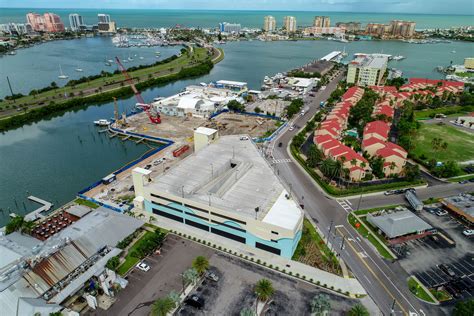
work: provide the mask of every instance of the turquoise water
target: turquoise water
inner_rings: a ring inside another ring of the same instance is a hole
[[[471,15],[441,15],[419,14],[385,13],[364,13],[330,12],[284,11],[253,11],[205,10],[201,11],[191,10],[139,10],[107,9],[103,10],[95,9],[34,9],[35,12],[53,12],[61,16],[65,24],[69,25],[68,14],[73,12],[81,14],[84,18],[86,24],[97,24],[97,13],[108,13],[117,22],[119,27],[171,27],[177,25],[200,27],[217,27],[219,22],[225,21],[239,23],[247,27],[262,27],[264,15],[274,15],[280,27],[284,16],[291,15],[296,17],[298,25],[311,25],[314,15],[326,15],[331,17],[332,23],[348,21],[359,21],[364,24],[371,22],[385,23],[393,19],[411,20],[417,22],[417,29],[434,28],[447,28],[455,26],[461,26],[474,25],[472,7],[470,12],[465,12]],[[17,22],[25,22],[25,15],[32,9],[0,9],[0,23]]]
[[[92,125],[93,120],[113,117],[113,105],[109,103],[101,106],[93,106],[29,125],[0,135],[0,210],[0,225],[6,222],[10,210],[21,214],[34,209],[34,205],[25,199],[31,194],[60,205],[72,199],[78,191],[139,156],[148,149],[143,145],[136,145],[132,142],[123,142],[100,135]],[[149,89],[142,92],[144,99],[150,101],[157,96],[168,96],[178,92],[188,85],[222,79],[247,81],[252,89],[258,89],[264,76],[288,70],[306,63],[313,59],[321,57],[334,50],[341,50],[345,47],[349,55],[358,52],[380,52],[405,55],[408,59],[398,62],[391,62],[392,66],[402,69],[407,76],[438,78],[441,76],[433,70],[435,66],[462,62],[465,57],[474,55],[473,43],[457,42],[446,44],[415,45],[399,42],[357,42],[345,44],[329,41],[269,42],[251,41],[253,42],[234,42],[222,45],[225,51],[225,59],[214,67],[210,74],[205,76]],[[41,76],[48,82],[57,74],[54,60],[60,59],[74,66],[76,57],[69,61],[67,51],[73,50],[75,55],[91,57],[89,70],[91,74],[99,71],[103,61],[102,53],[95,56],[90,55],[83,44],[83,40],[66,41],[67,48],[64,54],[60,53],[62,42],[54,42],[57,50],[51,50],[49,44],[37,46],[34,56],[27,58],[20,51],[18,55],[0,59],[0,68],[7,67],[9,63],[26,64],[35,60],[36,66],[42,69],[44,61],[53,65],[41,71],[27,67],[21,69],[24,90],[29,90],[38,83],[37,78]],[[120,108],[129,108],[136,103],[134,98],[119,101]],[[4,75],[15,77],[17,73],[12,69],[9,73],[0,73],[0,85],[4,89]],[[106,39],[99,39],[96,50],[101,51],[100,41]],[[450,52],[456,50],[456,55]]]

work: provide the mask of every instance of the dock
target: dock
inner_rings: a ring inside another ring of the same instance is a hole
[[[41,218],[45,216],[41,213],[49,211],[52,208],[53,204],[51,203],[34,196],[28,196],[28,199],[32,201],[42,205],[42,206],[30,213],[29,213],[25,216],[25,220],[29,220],[30,221],[38,219],[36,218]]]
[[[144,141],[145,138],[141,138],[137,140],[136,143],[137,144],[138,144],[143,141]]]
[[[109,138],[112,138],[118,135],[118,133],[116,132],[109,134]]]
[[[320,60],[326,61],[330,61],[334,60],[342,54],[342,52],[340,51],[334,51],[330,53],[321,58]]]

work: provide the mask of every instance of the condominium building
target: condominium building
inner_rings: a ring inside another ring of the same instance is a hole
[[[313,22],[313,26],[316,27],[325,28],[330,27],[330,17],[326,16],[315,16]]]
[[[207,241],[224,244],[228,248],[233,245],[237,248],[243,245],[272,253],[287,258],[291,258],[301,237],[304,214],[299,206],[274,173],[270,165],[266,162],[253,142],[236,135],[218,137],[206,129],[204,137],[214,137],[193,154],[185,158],[175,166],[155,178],[151,178],[151,171],[136,167],[132,172],[135,194],[134,204],[135,210],[153,217],[165,227],[188,234],[191,232]]]
[[[368,54],[366,55],[358,55],[358,57],[349,63],[348,67],[347,82],[350,83],[356,84],[360,86],[367,86],[380,85],[382,79],[385,72],[387,68],[388,58],[382,55],[372,55]]]
[[[411,21],[392,20],[390,23],[389,27],[389,31],[391,35],[395,36],[406,37],[410,37],[414,35],[416,23]]]
[[[5,24],[0,24],[0,32],[4,33],[5,34],[15,34],[19,35],[28,34],[32,32],[33,30],[30,24],[28,23],[9,23]]]
[[[111,20],[110,15],[106,14],[100,14],[102,13],[98,14],[98,22],[101,23],[107,23],[111,22]]]
[[[69,19],[70,27],[72,31],[79,31],[84,24],[82,16],[78,14],[74,13],[69,15]]]
[[[46,31],[46,24],[44,16],[39,14],[30,12],[26,16],[27,23],[31,25],[33,30],[37,32],[42,32]]]
[[[219,24],[219,30],[220,32],[231,33],[240,33],[241,29],[241,24],[235,23],[222,22],[220,23]]]
[[[264,21],[264,31],[267,32],[272,32],[276,30],[276,21],[274,17],[272,16],[265,16]]]
[[[285,31],[288,33],[292,33],[296,32],[297,29],[296,18],[292,16],[285,16],[284,19],[284,23],[283,23]]]
[[[384,24],[380,23],[369,23],[366,25],[365,32],[368,34],[373,35],[377,35],[382,36],[385,32],[386,34],[386,28],[388,31],[388,26]]]
[[[336,25],[337,27],[344,28],[348,32],[356,32],[360,30],[361,28],[361,23],[359,22],[337,22]]]
[[[46,30],[49,32],[63,32],[65,31],[65,27],[59,16],[53,13],[46,13],[44,14],[44,18],[46,25]]]

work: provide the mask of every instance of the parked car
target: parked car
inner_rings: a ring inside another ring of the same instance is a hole
[[[136,267],[140,270],[144,272],[146,272],[150,270],[150,266],[144,262],[139,262],[141,263],[138,263]]]
[[[249,137],[247,136],[241,136],[240,139],[240,140],[244,141],[242,140],[249,140]]]
[[[158,159],[153,162],[153,165],[156,166],[164,162],[166,159],[167,158],[163,157]]]
[[[185,300],[185,304],[188,305],[195,307],[199,309],[203,308],[205,303],[204,299],[196,295],[191,295],[190,297]]]
[[[282,147],[282,142],[279,142],[278,145],[278,147]]]
[[[460,184],[466,184],[470,182],[469,180],[463,180],[458,182]]]
[[[153,166],[151,164],[148,164],[143,168],[148,170]]]
[[[219,277],[214,273],[212,272],[208,272],[206,275],[207,278],[215,282],[218,282],[219,281]]]
[[[387,190],[389,191],[385,191],[384,194],[385,195],[387,196],[397,194],[399,193],[397,191],[399,190]]]
[[[444,264],[441,264],[437,266],[440,268],[440,269],[451,277],[455,277],[456,275],[456,274],[448,265]]]
[[[425,207],[424,209],[431,214],[435,214],[440,211],[443,211],[440,208],[436,207]]]
[[[315,97],[315,94],[313,93],[309,93],[310,98],[311,97]]]
[[[438,216],[443,216],[448,214],[448,212],[444,210],[440,209],[434,213]]]
[[[473,236],[474,234],[474,229],[467,229],[463,230],[463,235],[467,236],[468,237]]]
[[[289,131],[293,131],[294,129],[294,125],[292,125],[289,127]]]

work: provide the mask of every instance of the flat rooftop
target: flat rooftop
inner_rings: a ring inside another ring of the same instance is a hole
[[[387,65],[388,59],[388,57],[381,55],[367,54],[369,55],[361,55],[354,59],[351,63],[354,64],[358,65],[360,67],[375,68],[379,69]]]
[[[454,196],[444,198],[444,202],[445,201],[452,205],[464,213],[472,217],[474,217],[474,195],[468,194],[462,194]]]
[[[186,199],[208,205],[210,201],[212,207],[235,213],[245,217],[255,218],[255,208],[259,206],[258,219],[266,222],[290,229],[296,225],[302,213],[294,201],[284,197],[287,192],[268,164],[261,156],[258,150],[251,140],[240,140],[240,135],[230,135],[221,137],[215,142],[188,157],[162,175],[158,176],[147,186],[158,191],[181,197],[183,192]],[[286,216],[286,221],[281,219]]]

